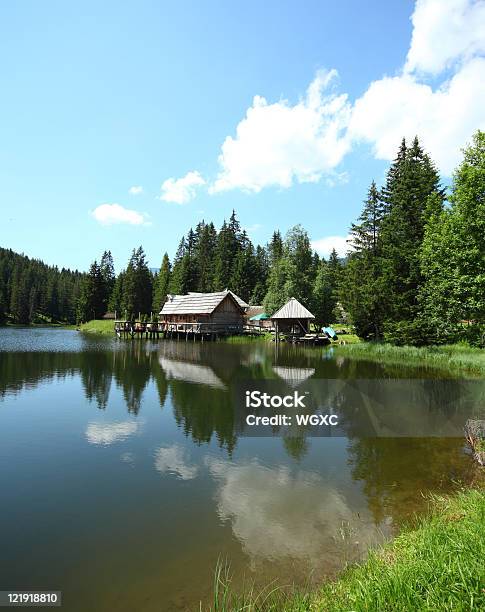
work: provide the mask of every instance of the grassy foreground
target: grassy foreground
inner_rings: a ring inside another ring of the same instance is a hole
[[[213,612],[237,611],[258,612],[276,611],[280,612],[333,612],[366,611],[370,612],[397,611],[455,611],[485,610],[485,490],[467,490],[449,498],[433,498],[431,513],[420,520],[414,528],[405,530],[391,543],[377,551],[371,552],[366,562],[347,569],[339,579],[324,586],[320,590],[304,593],[288,593],[281,589],[268,588],[257,593],[251,591],[243,595],[232,594],[227,574],[220,570],[216,573]]]
[[[404,346],[400,347],[391,345],[366,342],[358,343],[335,347],[339,354],[350,357],[353,359],[377,361],[384,364],[399,365],[415,365],[455,371],[468,372],[481,375],[485,374],[485,349],[469,347],[465,344],[457,344],[441,346],[418,347]]]

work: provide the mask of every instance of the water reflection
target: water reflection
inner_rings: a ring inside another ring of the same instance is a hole
[[[192,480],[198,475],[199,469],[197,465],[190,463],[188,452],[184,447],[176,444],[158,448],[155,454],[155,469],[164,474],[175,474],[180,480]]]
[[[316,379],[337,379],[343,382],[359,379],[424,378],[420,390],[432,403],[411,409],[403,417],[411,426],[425,415],[431,424],[455,418],[463,391],[458,380],[448,389],[434,384],[434,371],[357,362],[335,356],[325,350],[257,343],[247,344],[95,340],[66,331],[56,335],[56,350],[17,350],[29,342],[0,343],[0,483],[4,493],[1,535],[5,564],[0,569],[16,589],[25,586],[25,576],[37,577],[36,587],[66,582],[77,595],[89,583],[93,598],[80,601],[78,609],[156,610],[167,601],[166,609],[194,609],[204,588],[210,589],[212,568],[220,555],[227,555],[241,576],[252,567],[263,582],[297,580],[304,584],[312,567],[321,575],[334,573],[427,504],[426,491],[445,493],[460,485],[478,482],[480,471],[465,453],[462,439],[390,439],[361,436],[361,424],[376,414],[376,404],[360,405],[336,387],[331,398],[322,382],[312,390],[321,406],[333,404],[343,411],[346,438],[312,439],[303,432],[274,440],[241,437],[244,426],[235,415],[231,389],[240,381],[271,378],[281,390],[301,392]],[[392,412],[385,427],[394,427]],[[43,557],[52,550],[48,564]]]
[[[125,441],[128,437],[140,432],[142,425],[141,421],[126,421],[122,422],[108,422],[104,423],[98,422],[90,422],[87,427],[85,432],[86,438],[91,444],[108,445],[118,442]]]
[[[357,514],[351,510],[344,496],[329,482],[325,482],[319,474],[310,471],[300,470],[293,472],[286,465],[272,468],[262,465],[256,460],[244,464],[208,458],[206,462],[211,474],[219,483],[216,495],[218,512],[221,519],[230,522],[234,534],[243,545],[245,551],[255,563],[262,559],[277,561],[287,558],[305,560],[316,566],[323,556],[341,561],[343,547],[347,547],[347,559],[357,558],[371,545],[382,539],[386,527],[383,521],[378,527],[366,517]]]

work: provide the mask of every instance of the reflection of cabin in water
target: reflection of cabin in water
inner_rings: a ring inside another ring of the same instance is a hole
[[[210,334],[223,335],[243,332],[244,312],[248,305],[240,298],[232,292],[226,289],[226,291],[210,293],[197,293],[193,292],[186,295],[169,295],[160,313],[160,321],[165,331],[171,334],[187,333],[194,334]]]
[[[303,335],[308,333],[310,328],[310,321],[316,317],[295,298],[291,298],[287,303],[271,316],[271,320],[275,327],[277,339],[280,333],[292,335]]]

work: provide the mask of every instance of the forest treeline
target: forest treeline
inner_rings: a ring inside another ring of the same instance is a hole
[[[54,266],[49,266],[41,261],[16,253],[10,249],[0,248],[0,324],[5,323],[8,319],[16,323],[48,322],[57,321],[72,323],[76,321],[77,306],[84,274],[64,268],[60,270]]]
[[[334,250],[326,260],[312,250],[308,232],[299,225],[290,229],[284,237],[276,230],[267,245],[253,245],[234,212],[218,231],[212,222],[202,221],[182,238],[172,262],[165,252],[158,273],[152,274],[142,247],[134,250],[125,269],[115,276],[113,260],[109,251],[92,264],[87,274],[52,268],[9,251],[0,250],[0,316],[19,322],[35,321],[39,315],[67,321],[99,318],[108,310],[125,317],[157,315],[168,293],[206,292],[230,289],[252,304],[262,304],[270,315],[290,297],[296,297],[315,314],[317,324],[352,323],[362,338],[418,345],[466,340],[475,345],[483,345],[485,329],[485,132],[478,131],[464,153],[463,161],[454,173],[452,185],[448,190],[443,187],[436,166],[415,137],[411,144],[403,140],[382,186],[371,183],[359,219],[351,226],[348,255],[340,260]]]

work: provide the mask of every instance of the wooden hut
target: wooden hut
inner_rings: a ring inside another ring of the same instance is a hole
[[[275,328],[277,340],[279,339],[279,334],[282,333],[294,336],[303,335],[308,333],[310,325],[310,321],[315,318],[313,314],[299,302],[296,298],[292,297],[287,303],[271,316],[271,320]]]
[[[193,292],[186,295],[169,295],[160,313],[160,322],[167,333],[205,334],[221,334],[238,333],[242,331],[244,320],[244,308],[238,301],[236,296],[229,289],[221,292],[209,293],[197,293]]]

